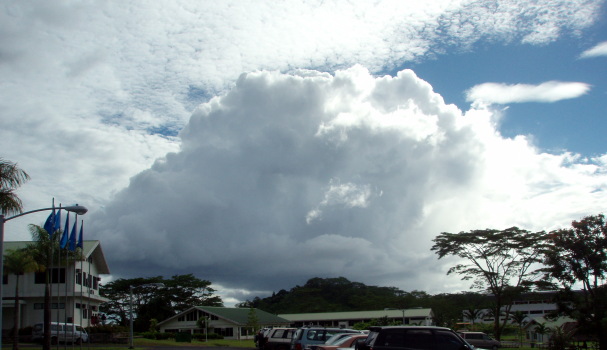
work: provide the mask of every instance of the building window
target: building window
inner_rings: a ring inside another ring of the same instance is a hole
[[[4,284],[8,284],[8,274],[3,274],[3,278],[2,283]]]
[[[51,305],[51,309],[65,309],[65,304],[63,303],[52,303]]]
[[[65,268],[52,268],[46,271],[50,272],[49,273],[50,279],[53,284],[61,283],[65,283],[66,279],[66,272]],[[36,272],[35,274],[34,283],[37,284],[46,284],[46,272]]]
[[[214,328],[214,333],[221,335],[225,337],[233,337],[234,335],[234,333],[233,328]]]

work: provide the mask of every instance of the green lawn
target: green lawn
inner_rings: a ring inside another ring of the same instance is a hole
[[[255,348],[254,340],[227,340],[223,339],[219,340],[208,340],[208,342],[194,340],[190,343],[186,342],[177,342],[173,339],[165,340],[154,340],[142,338],[134,338],[134,348],[142,348],[148,346],[181,346],[185,347],[194,346],[201,347],[199,346],[222,347],[232,347]]]
[[[210,340],[207,342],[194,340],[190,343],[186,342],[177,342],[173,339],[167,340],[155,340],[140,338],[134,338],[134,349],[142,349],[147,347],[164,346],[193,347],[191,346],[202,347],[206,346],[213,347],[230,347],[251,348],[255,348],[253,340]],[[91,349],[98,350],[124,350],[128,348],[130,344],[101,344],[93,343],[91,345]],[[24,343],[20,343],[20,348],[25,350],[30,349],[33,347],[40,348],[40,344]],[[11,342],[2,342],[2,349],[11,349],[13,345]],[[68,344],[67,348],[69,349],[80,350],[80,346]],[[88,344],[82,344],[82,350],[88,349]],[[64,349],[64,345],[62,343],[58,349]],[[57,349],[56,345],[54,345],[50,348]]]

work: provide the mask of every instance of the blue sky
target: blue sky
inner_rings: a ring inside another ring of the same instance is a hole
[[[13,0],[0,4],[0,118],[0,157],[16,162],[33,177],[19,192],[26,210],[49,206],[53,198],[64,205],[78,203],[90,208],[85,218],[86,239],[100,239],[112,273],[101,282],[118,278],[193,273],[212,282],[228,305],[303,283],[309,278],[342,276],[356,282],[437,293],[467,290],[469,284],[445,273],[456,260],[440,260],[428,249],[438,233],[517,226],[530,230],[552,230],[606,209],[607,157],[604,140],[607,85],[607,14],[604,0],[394,1],[365,2],[329,1],[133,1],[45,2]],[[44,223],[45,213],[7,222],[6,240],[29,240],[27,225]],[[580,58],[582,53],[595,48],[595,56]]]
[[[422,78],[432,84],[436,92],[442,95],[447,103],[453,103],[464,109],[470,107],[470,102],[466,101],[465,91],[475,85],[487,82],[497,82],[507,84],[539,84],[546,81],[582,82],[592,85],[591,91],[581,97],[549,103],[530,102],[509,104],[500,127],[502,134],[507,137],[523,134],[533,135],[535,145],[543,150],[550,152],[559,152],[566,150],[588,156],[604,154],[606,150],[606,143],[601,141],[602,135],[607,128],[605,117],[607,90],[607,77],[604,57],[580,58],[582,52],[605,40],[607,33],[605,22],[601,21],[591,28],[583,39],[568,37],[543,45],[534,45],[515,43],[479,43],[477,48],[465,53],[450,53],[416,63],[406,64],[402,67],[413,69]]]

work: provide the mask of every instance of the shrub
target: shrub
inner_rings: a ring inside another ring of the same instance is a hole
[[[89,334],[100,333],[120,333],[129,332],[129,331],[128,327],[121,326],[117,325],[96,325],[98,326],[87,327],[87,331]]]
[[[166,340],[174,337],[174,334],[170,333],[160,333],[156,332],[155,335],[157,340]]]
[[[141,336],[146,339],[151,339],[155,340],[156,338],[156,333],[152,332],[144,332],[140,334],[142,335]]]

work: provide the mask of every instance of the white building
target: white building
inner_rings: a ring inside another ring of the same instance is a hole
[[[557,310],[557,305],[553,300],[555,292],[550,291],[548,292],[537,292],[526,294],[519,300],[515,300],[510,306],[510,314],[514,314],[516,312],[521,312],[529,318],[542,317]],[[473,323],[494,323],[494,317],[489,309],[484,309],[479,313],[479,317],[474,320],[469,319],[466,315],[466,311],[463,311],[463,321]],[[502,321],[506,318],[505,311],[508,306],[502,306],[502,313],[500,316],[500,321]],[[510,317],[510,322],[512,321]]]
[[[110,273],[99,241],[83,241],[83,254],[84,260],[71,262],[68,266],[59,266],[51,269],[51,320],[61,322],[73,322],[86,327],[96,323],[100,304],[108,300],[99,295],[99,286],[100,276]],[[43,322],[44,312],[44,293],[45,285],[43,273],[29,273],[19,277],[19,300],[18,310],[15,310],[15,290],[17,278],[14,274],[3,274],[2,303],[2,330],[13,329],[15,312],[19,313],[19,329]],[[18,242],[4,242],[4,253],[10,250],[17,250],[33,242],[25,241]]]
[[[370,322],[371,320],[384,318],[391,322],[400,322],[407,325],[424,325],[422,326],[432,325],[433,313],[431,309],[427,308],[415,308],[413,309],[390,309],[367,311],[356,311],[338,312],[316,313],[280,314],[279,316],[290,321],[292,326],[299,327],[310,324],[331,327],[338,327],[349,328],[358,323],[365,322]]]

